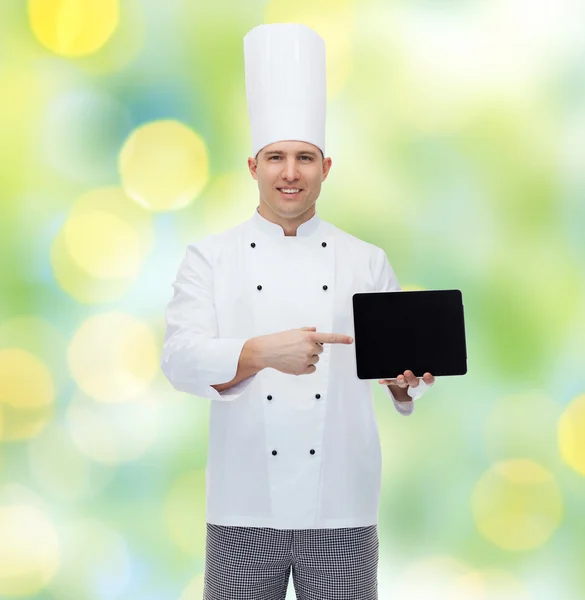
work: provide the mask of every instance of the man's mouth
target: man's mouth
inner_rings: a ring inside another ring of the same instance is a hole
[[[297,188],[276,188],[280,191],[281,195],[287,198],[292,199],[297,197],[298,195],[302,190],[303,189]]]

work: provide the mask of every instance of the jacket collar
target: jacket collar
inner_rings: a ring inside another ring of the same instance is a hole
[[[259,205],[255,210],[252,220],[255,227],[264,233],[271,236],[283,238],[286,237],[296,237],[294,236],[285,236],[285,232],[281,225],[269,221],[258,212]],[[298,226],[296,236],[303,237],[309,237],[313,235],[318,231],[321,220],[316,213],[308,220]]]

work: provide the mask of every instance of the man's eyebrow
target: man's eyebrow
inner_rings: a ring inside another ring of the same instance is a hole
[[[309,155],[315,157],[318,155],[314,152],[312,151],[302,150],[304,151],[299,151],[298,150],[297,155]],[[280,150],[275,150],[277,151],[269,151],[265,153],[265,157],[266,156],[273,154],[283,155],[287,154],[285,152]]]

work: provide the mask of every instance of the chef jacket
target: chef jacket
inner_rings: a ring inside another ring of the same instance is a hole
[[[174,294],[165,311],[166,329],[160,366],[175,390],[211,399],[206,474],[206,521],[214,524],[292,529],[356,527],[377,524],[382,471],[380,439],[373,404],[372,381],[357,378],[354,344],[324,344],[313,374],[292,375],[268,367],[220,393],[210,386],[232,381],[236,374],[240,354],[247,339],[295,328],[316,326],[316,331],[344,334],[354,337],[352,295],[359,292],[397,291],[401,289],[384,251],[345,232],[315,215],[299,226],[295,236],[285,236],[283,228],[259,215],[258,206],[250,219],[221,233],[209,235],[188,245],[173,285]],[[404,411],[385,384],[381,387],[403,415],[412,412],[412,402]],[[413,399],[421,395],[427,386],[421,378],[419,386],[408,390]]]

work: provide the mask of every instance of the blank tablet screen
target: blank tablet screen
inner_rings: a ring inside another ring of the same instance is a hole
[[[354,339],[358,379],[395,378],[409,368],[417,378],[428,372],[435,376],[462,375],[467,372],[467,356],[462,295],[460,290],[427,290],[413,291],[357,293],[353,295]]]

